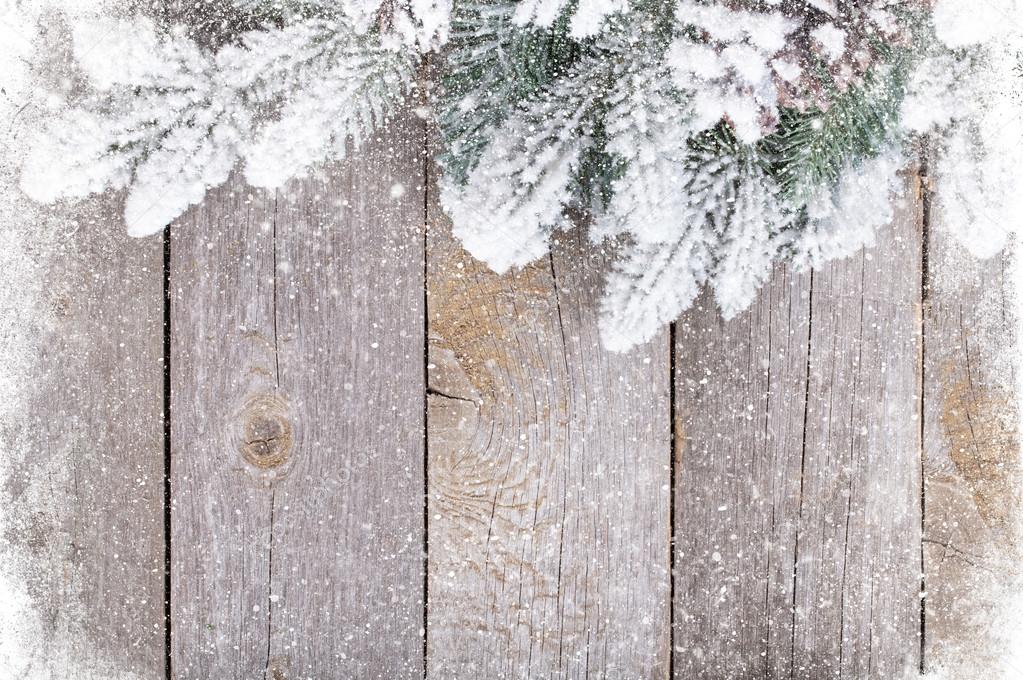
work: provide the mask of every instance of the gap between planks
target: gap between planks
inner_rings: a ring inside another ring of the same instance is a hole
[[[918,388],[920,393],[919,400],[920,426],[919,430],[920,454],[920,598],[919,621],[919,673],[924,674],[926,667],[926,559],[923,540],[926,535],[926,471],[925,467],[926,453],[924,449],[926,439],[926,402],[927,330],[926,321],[928,313],[930,279],[929,262],[929,254],[932,202],[929,167],[930,157],[929,143],[925,140],[920,151],[917,172],[917,194],[915,198],[920,202],[921,246],[920,317],[919,326],[920,343]]]

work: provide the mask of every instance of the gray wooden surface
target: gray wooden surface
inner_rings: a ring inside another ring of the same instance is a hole
[[[667,330],[626,356],[601,350],[595,308],[605,259],[577,233],[561,235],[551,255],[510,276],[498,277],[473,260],[453,242],[445,218],[431,201],[429,251],[429,593],[427,667],[430,678],[613,677],[667,677],[669,644],[670,479],[669,356]]]
[[[818,677],[892,678],[919,664],[920,513],[919,326],[921,231],[919,204],[911,192],[892,224],[878,235],[878,246],[804,274],[779,266],[751,309],[725,324],[707,294],[678,322],[676,387],[678,452],[676,495],[676,676],[709,678],[768,677]]]
[[[7,619],[14,629],[0,632],[27,667],[25,678],[161,678],[164,665],[163,367],[163,259],[160,238],[140,241],[124,237],[118,201],[104,199],[78,206],[77,227],[70,224],[56,251],[36,262],[45,297],[32,320],[40,334],[32,356],[5,357],[5,361],[31,361],[36,369],[20,419],[4,423],[1,432],[4,533],[0,545],[6,568],[17,567],[11,577],[27,590],[33,623],[41,624],[29,639],[18,637],[18,625],[29,619]],[[18,603],[5,592],[1,605],[14,615]]]
[[[341,168],[330,169],[327,179],[303,181],[280,191],[277,213],[277,323],[280,388],[290,402],[296,438],[291,469],[275,488],[271,605],[271,664],[285,678],[422,678],[424,587],[424,454],[423,284],[424,124],[407,113]]]
[[[929,287],[924,322],[926,328],[924,426],[925,519],[923,552],[925,560],[925,657],[927,669],[942,667],[967,675],[976,663],[1012,677],[1023,671],[1008,664],[1001,626],[992,626],[1012,604],[1023,576],[1020,531],[1023,472],[1020,468],[1017,397],[1015,393],[1018,351],[1010,252],[978,262],[949,236],[942,212],[936,208],[930,214],[928,279]]]
[[[725,324],[708,292],[678,321],[676,337],[676,464],[675,645],[676,677],[724,678],[789,676],[791,667],[793,638],[793,574],[800,503],[800,478],[803,447],[810,298],[810,273],[797,274],[779,265],[751,309]]]
[[[921,487],[920,388],[921,213],[915,191],[916,176],[906,177],[906,198],[897,209],[892,225],[879,231],[876,247],[815,270],[812,281],[809,373],[795,570],[793,673],[798,677],[896,678],[919,668]]]
[[[175,223],[171,231],[171,472],[172,522],[171,545],[172,662],[175,678],[259,678],[268,662],[270,536],[273,468],[263,475],[242,458],[242,452],[260,453],[259,438],[270,440],[269,423],[278,423],[288,413],[277,382],[274,325],[274,195],[246,189],[236,180],[209,194],[203,204]],[[282,431],[269,445],[286,446]]]
[[[423,124],[408,114],[349,162],[273,193],[249,190],[236,178],[175,225],[171,259],[172,321],[172,494],[174,505],[172,541],[173,665],[175,678],[332,677],[418,677],[422,676],[423,578],[423,201]]]
[[[978,265],[950,244],[931,215],[926,271],[922,269],[924,201],[913,189],[876,247],[806,274],[779,267],[750,310],[723,324],[706,295],[669,330],[625,356],[601,350],[595,304],[612,252],[587,243],[578,231],[558,235],[551,256],[510,275],[496,276],[459,249],[437,204],[423,123],[409,113],[349,161],[273,193],[248,189],[237,176],[173,225],[170,254],[170,456],[165,460],[163,430],[162,243],[124,239],[110,205],[69,241],[65,259],[51,266],[53,320],[39,346],[39,379],[24,427],[4,435],[24,452],[22,466],[4,474],[19,531],[4,539],[35,560],[29,583],[53,638],[40,642],[39,677],[162,678],[166,652],[174,678],[502,678],[533,677],[684,678],[892,678],[983,643],[998,603],[976,594],[1007,573],[1018,546],[1008,517],[1019,506],[1013,378],[1004,350],[1012,342],[1003,258]],[[170,462],[171,534],[164,537],[164,462]],[[170,597],[171,648],[164,649],[164,596]],[[164,593],[165,539],[170,541],[170,592]]]

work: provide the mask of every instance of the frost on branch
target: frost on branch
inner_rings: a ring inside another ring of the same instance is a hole
[[[785,62],[773,65],[775,58],[786,45],[786,38],[798,25],[779,13],[761,13],[731,10],[723,6],[684,1],[678,4],[678,19],[691,29],[682,33],[668,49],[666,60],[671,69],[674,86],[691,95],[695,129],[707,130],[727,118],[741,142],[752,144],[774,128],[778,118],[778,93],[775,82],[780,73],[790,74],[796,66]]]
[[[719,227],[712,284],[715,298],[724,319],[730,319],[750,306],[761,286],[768,280],[780,247],[785,241],[785,234],[796,217],[780,198],[780,189],[771,177],[752,159],[744,159],[731,201],[731,209],[726,226]]]
[[[580,0],[573,6],[569,34],[575,39],[585,38],[597,34],[608,16],[627,9],[627,2],[623,0]],[[571,3],[567,0],[521,0],[516,6],[514,20],[516,24],[522,26],[532,23],[539,27],[549,27],[562,16]]]
[[[241,48],[228,47],[219,54],[224,62],[236,64],[254,86],[251,91],[258,92],[252,104],[279,102],[277,116],[259,127],[245,151],[245,177],[252,185],[273,188],[301,175],[314,165],[345,156],[348,143],[358,148],[364,138],[386,119],[411,81],[414,65],[403,51],[348,31],[344,25],[332,21],[310,20],[269,32],[254,32],[247,35]]]
[[[892,198],[903,195],[903,184],[898,173],[906,164],[906,160],[898,150],[893,149],[876,157],[845,164],[835,185],[820,187],[807,206],[807,217],[804,229],[792,245],[793,261],[797,267],[817,267],[828,261],[852,256],[862,248],[874,245],[877,230],[890,223],[894,216]]]
[[[488,134],[491,141],[465,184],[447,182],[442,185],[441,202],[454,224],[454,232],[469,253],[486,262],[495,272],[502,273],[513,266],[522,266],[547,253],[549,235],[563,220],[563,212],[572,200],[571,179],[589,140],[581,129],[594,103],[584,79],[577,74],[536,100],[524,105]]]
[[[916,133],[936,136],[929,149],[945,220],[976,253],[992,253],[1021,214],[1022,176],[1014,171],[1023,145],[1018,112],[1003,109],[997,89],[1020,78],[1019,63],[988,44],[1006,30],[954,30],[956,22],[973,22],[952,0],[680,0],[666,4],[617,0],[338,0],[234,1],[251,9],[250,25],[263,25],[215,51],[200,47],[181,32],[160,35],[149,22],[78,27],[74,51],[94,93],[55,122],[24,169],[23,187],[42,201],[128,186],[128,228],[137,235],[159,230],[243,162],[248,183],[273,188],[323,162],[343,157],[380,126],[414,87],[413,75],[423,53],[450,41],[437,64],[441,82],[433,107],[443,139],[441,199],[465,248],[501,273],[546,254],[551,233],[571,224],[565,213],[589,212],[592,241],[614,236],[623,244],[622,260],[608,282],[601,321],[607,346],[622,350],[647,339],[692,303],[702,286],[710,286],[724,318],[745,310],[779,259],[810,267],[873,243],[875,230],[892,218],[891,198],[902,188],[897,174]],[[92,51],[101,34],[114,42]],[[1004,9],[1020,0],[991,0]]]
[[[708,129],[725,119],[742,142],[749,144],[774,131],[779,121],[779,108],[793,108],[805,113],[814,109],[826,111],[850,88],[861,86],[870,70],[885,62],[881,51],[908,44],[911,34],[907,12],[926,0],[872,0],[816,0],[812,2],[756,2],[752,0],[727,0],[715,3],[684,0],[676,6],[676,19],[681,29],[665,54],[677,87],[692,94],[696,129]]]
[[[599,217],[594,230],[599,236],[629,233],[639,243],[663,243],[677,236],[679,225],[692,221],[694,214],[703,215],[688,194],[686,163],[690,155],[689,138],[694,133],[690,117],[686,113],[689,103],[686,98],[670,90],[665,91],[660,72],[651,69],[639,68],[618,78],[606,101],[608,109],[605,119],[607,142],[605,149],[620,165],[619,177],[611,182],[612,199]]]
[[[598,224],[597,234],[630,234],[632,241],[619,268],[610,278],[602,307],[604,342],[613,349],[623,349],[654,336],[658,328],[689,306],[705,282],[711,281],[724,316],[730,317],[748,305],[770,269],[777,247],[777,235],[790,220],[778,197],[779,189],[740,148],[693,151],[691,139],[693,131],[688,118],[678,113],[685,108],[685,99],[658,91],[657,79],[644,70],[620,80],[608,98],[611,105],[605,122],[610,140],[606,149],[624,162],[624,170],[611,186],[613,197]]]
[[[277,186],[316,163],[343,156],[348,142],[357,143],[396,107],[410,81],[415,63],[413,54],[385,44],[377,34],[360,35],[345,19],[308,18],[277,28],[243,33],[238,43],[212,53],[180,33],[160,36],[150,20],[139,18],[131,22],[106,20],[80,25],[74,33],[74,57],[94,90],[82,103],[58,116],[38,137],[22,171],[22,188],[29,196],[44,202],[80,197],[112,188],[130,187],[124,210],[129,234],[140,236],[154,233],[202,199],[207,189],[223,183],[239,159],[246,160],[249,181],[262,186]],[[267,109],[277,111],[270,119],[260,114]]]
[[[74,36],[75,59],[98,91],[77,108],[66,112],[38,137],[23,170],[21,186],[33,199],[50,202],[63,197],[79,198],[111,187],[120,188],[133,184],[125,206],[128,232],[139,237],[159,230],[191,204],[201,200],[207,188],[224,182],[239,152],[242,132],[250,123],[225,75],[214,69],[212,58],[187,39],[161,40],[151,22],[143,19],[133,23],[107,21],[78,26]],[[102,36],[102,49],[95,49]]]
[[[682,0],[667,14],[657,6],[638,5],[608,15],[597,35],[580,41],[573,33],[574,6],[539,2],[516,6],[525,16],[496,0],[457,6],[439,121],[447,143],[442,193],[456,233],[469,251],[500,272],[545,254],[550,232],[566,222],[565,208],[581,207],[592,213],[591,240],[615,236],[624,244],[620,262],[608,281],[600,318],[605,345],[620,351],[647,340],[692,303],[702,286],[709,285],[725,319],[747,308],[779,259],[793,257],[803,265],[847,255],[873,240],[874,230],[889,219],[898,160],[903,137],[897,121],[906,72],[905,49],[864,49],[865,40],[900,36],[906,27],[883,0],[867,3],[819,0],[795,12],[793,4],[730,0],[715,3]]]
[[[969,13],[950,0],[941,0],[935,8],[934,22],[939,40],[933,41],[911,75],[902,109],[903,124],[913,132],[929,135],[931,172],[935,185],[935,208],[943,215],[938,223],[976,257],[990,257],[1002,249],[1011,233],[1020,229],[1023,212],[1023,175],[1018,171],[1023,162],[1023,62],[1019,51],[987,13],[1010,10],[1014,0],[1001,0]]]
[[[449,23],[452,6],[451,0],[406,0],[402,1],[384,0],[341,0],[340,5],[342,15],[350,18],[357,34],[367,34],[378,24],[383,24],[408,47],[417,48],[425,52],[437,48],[445,43],[448,37]],[[329,7],[329,1],[319,3]]]
[[[728,319],[747,307],[770,272],[791,215],[779,199],[779,189],[741,149],[735,153],[693,152],[674,169],[681,191],[667,197],[679,217],[672,234],[663,240],[637,241],[627,247],[617,269],[610,275],[602,307],[601,330],[606,347],[620,352],[652,338],[657,331],[691,305],[704,283],[710,282],[723,315]]]

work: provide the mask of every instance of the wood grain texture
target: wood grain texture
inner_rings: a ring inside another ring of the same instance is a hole
[[[876,246],[848,259],[832,262],[813,272],[807,415],[795,579],[793,673],[797,677],[896,678],[915,671],[919,664],[921,502],[920,350],[922,205],[915,189],[915,173],[907,173],[905,196],[897,208],[891,227],[879,230]]]
[[[274,323],[274,194],[247,189],[237,177],[223,187],[209,192],[204,202],[172,225],[171,272],[171,467],[172,513],[171,545],[172,663],[173,677],[181,680],[197,678],[249,679],[262,677],[268,662],[270,527],[274,472],[257,469],[241,456],[247,442],[257,440],[256,432],[246,432],[246,425],[262,417],[265,405],[278,399]]]
[[[1017,342],[1010,263],[1012,255],[1006,252],[987,260],[978,260],[956,242],[940,209],[932,210],[929,232],[928,303],[925,309],[925,418],[924,436],[925,511],[924,544],[926,597],[925,604],[925,666],[929,669],[943,667],[951,671],[994,678],[1017,670],[1005,666],[1005,606],[1010,606],[1021,579],[1020,521],[1023,472],[1020,467],[1016,380]]]
[[[628,355],[609,354],[600,347],[596,320],[601,278],[608,262],[598,249],[580,242],[580,230],[559,234],[552,255],[504,277],[493,274],[455,245],[446,218],[431,199],[428,255],[429,327],[429,463],[428,676],[436,678],[666,678],[669,652],[669,490],[670,486],[669,351],[666,331]]]
[[[679,322],[677,334],[677,411],[675,615],[676,674],[682,677],[725,678],[899,677],[918,663],[920,539],[919,303],[921,274],[919,201],[910,195],[898,211],[893,226],[879,233],[877,246],[808,274],[795,274],[779,266],[751,309],[725,324],[706,294]]]
[[[675,648],[676,678],[788,678],[791,663],[793,566],[799,505],[809,326],[810,273],[796,274],[779,265],[751,308],[726,324],[708,292],[679,320],[676,335],[677,454],[676,467]]]
[[[36,366],[32,382],[24,386],[28,398],[16,422],[0,423],[4,527],[0,548],[5,569],[24,560],[17,584],[26,588],[31,601],[29,613],[42,625],[33,639],[17,639],[15,631],[29,620],[11,621],[15,629],[1,632],[28,670],[17,677],[104,679],[114,677],[128,679],[162,677],[164,664],[163,385],[162,350],[163,299],[162,248],[159,237],[139,241],[125,235],[120,202],[106,197],[77,205],[66,234],[54,243],[56,251],[45,251],[46,229],[40,226],[38,272],[44,279],[44,307],[31,311],[39,342],[31,346],[32,356],[7,357],[8,362],[30,361]],[[12,598],[3,602],[12,617],[19,603]],[[0,675],[13,671],[6,664]]]
[[[405,115],[349,161],[273,194],[246,189],[237,177],[176,224],[172,253],[173,493],[173,671],[176,678],[413,678],[422,676],[423,580],[423,420],[425,392],[423,370],[423,125]]]
[[[288,397],[297,435],[292,469],[276,488],[273,521],[272,624],[271,665],[284,678],[421,678],[423,674],[424,546],[424,417],[425,410],[424,343],[424,124],[407,114],[325,180],[307,180],[288,187],[278,202],[277,231],[279,372],[281,389]]]

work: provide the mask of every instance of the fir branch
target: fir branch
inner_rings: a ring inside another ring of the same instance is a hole
[[[771,165],[771,174],[776,177],[784,195],[791,205],[798,207],[806,204],[820,187],[833,185],[838,179],[844,166],[861,159],[872,158],[899,141],[899,110],[904,97],[908,66],[908,54],[897,54],[890,63],[867,74],[864,84],[835,95],[833,105],[827,111],[817,109],[804,113],[791,109],[783,111],[778,131],[761,142],[759,151]]]
[[[358,33],[348,21],[316,18],[242,35],[239,42],[211,52],[181,34],[163,35],[147,19],[79,26],[75,36],[76,59],[96,91],[56,120],[40,134],[22,173],[22,187],[30,196],[43,201],[82,196],[111,188],[131,187],[124,211],[130,234],[143,235],[159,230],[204,196],[206,189],[223,183],[239,159],[248,159],[248,179],[261,186],[277,186],[322,161],[343,156],[348,142],[356,145],[400,102],[416,63],[411,54],[383,45],[380,35]],[[105,52],[87,49],[100,35],[107,36]]]

